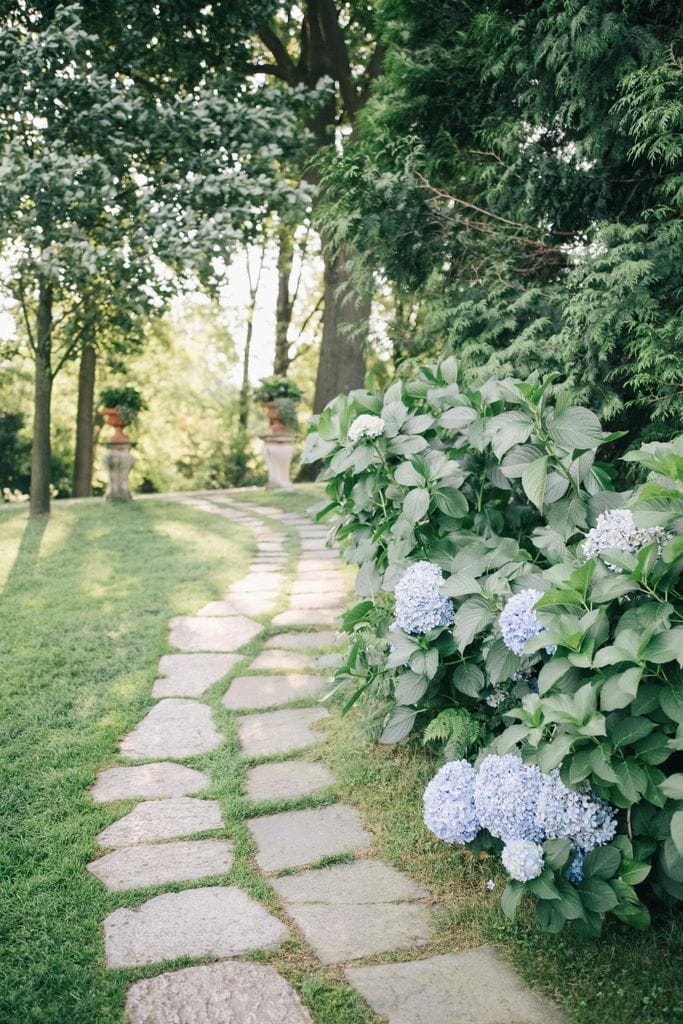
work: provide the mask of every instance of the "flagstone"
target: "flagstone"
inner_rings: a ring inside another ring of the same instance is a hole
[[[265,643],[266,649],[280,648],[290,650],[313,650],[324,649],[336,644],[339,640],[338,634],[334,631],[328,630],[321,630],[316,632],[302,632],[282,633],[270,636]]]
[[[133,759],[161,758],[180,759],[211,751],[224,743],[224,738],[214,725],[211,709],[206,705],[193,700],[181,698],[168,698],[160,701],[121,742],[120,751],[123,756]]]
[[[293,989],[271,966],[245,962],[226,962],[186,968],[165,973],[134,983],[129,990],[126,1002],[126,1014],[131,1024],[311,1024],[311,1018]]]
[[[273,591],[250,594],[230,595],[224,599],[210,602],[202,607],[197,614],[203,617],[214,617],[231,616],[240,614],[247,615],[264,615],[270,613],[277,604],[279,599],[278,593]]]
[[[333,593],[345,594],[349,589],[341,575],[331,580],[326,580],[321,583],[315,575],[310,576],[297,579],[291,584],[290,590],[291,596],[317,594],[335,592]]]
[[[281,671],[313,668],[313,659],[308,655],[286,650],[269,649],[261,652],[250,664],[249,668],[255,670],[267,669]]]
[[[201,791],[209,787],[209,778],[201,772],[182,765],[165,762],[128,767],[113,767],[100,772],[90,792],[93,800],[99,803],[104,803],[127,799],[147,799],[180,796]]]
[[[388,904],[384,903],[362,905],[352,903],[345,905],[287,905],[288,913],[298,925],[324,965],[362,958],[373,954],[426,945],[433,934],[432,913],[428,907],[413,903]]]
[[[252,573],[239,582],[231,587],[230,595],[247,594],[261,594],[269,591],[280,592],[284,586],[285,581],[280,573],[260,571],[257,573]]]
[[[249,800],[258,801],[292,799],[325,789],[335,784],[336,778],[332,771],[323,764],[297,759],[258,765],[248,770],[246,793]]]
[[[329,716],[328,712],[321,708],[302,708],[304,709],[281,710],[244,716],[239,719],[238,726],[239,737],[245,757],[256,757],[286,753],[322,742],[323,734],[312,730],[311,726]]]
[[[391,1024],[485,1024],[561,1024],[567,1020],[555,1005],[527,988],[512,969],[488,945],[460,953],[441,955],[422,960],[348,968],[345,973],[350,982],[363,996],[374,1010]]]
[[[304,904],[346,905],[350,904],[393,903],[424,900],[429,897],[429,892],[409,877],[380,860],[364,858],[351,863],[334,865],[273,879],[271,883],[278,893],[287,903]],[[282,762],[289,765],[296,762]]]
[[[99,846],[112,849],[144,843],[173,839],[223,828],[223,821],[218,801],[186,797],[179,797],[140,803],[128,814],[110,825],[95,838]]]
[[[323,680],[320,676],[296,674],[281,674],[277,675],[267,675],[241,676],[233,679],[227,692],[222,699],[223,705],[230,710],[238,710],[254,708],[264,708],[318,695],[322,687]]]
[[[137,910],[119,909],[108,915],[104,922],[104,937],[107,962],[110,967],[133,967],[156,963],[181,957],[233,957],[254,949],[276,946],[288,933],[286,927],[259,904],[236,887],[200,887],[176,893],[165,893],[147,901]]]
[[[331,550],[318,551],[313,554],[305,554],[298,560],[298,570],[301,571],[323,572],[330,569],[330,567],[339,564],[339,557],[338,552]]]
[[[290,609],[273,617],[272,622],[273,626],[304,626],[327,625],[333,623],[338,616],[342,615],[345,609],[340,606],[330,608],[318,609]]]
[[[258,847],[256,862],[263,871],[275,871],[285,868],[302,866],[316,861],[323,857],[366,849],[371,844],[371,835],[362,827],[356,809],[342,804],[336,804],[325,808],[290,811],[256,818],[249,821],[248,825]]]
[[[224,618],[190,617],[177,617],[171,620],[171,629],[169,641],[171,645],[182,650],[193,651],[234,651],[258,635],[262,627],[257,623],[241,614]]]
[[[195,880],[209,876],[226,874],[233,865],[233,844],[225,840],[211,839],[202,839],[149,845],[145,844],[118,849],[89,864],[88,869],[111,891],[122,891],[175,882]]]
[[[338,609],[346,601],[346,592],[337,590],[327,590],[324,592],[301,594],[293,594],[290,599],[289,605],[290,609],[301,610],[325,609],[329,608]]]
[[[216,682],[222,678],[242,659],[239,655],[219,653],[167,654],[161,657],[159,667],[160,678],[155,681],[152,693],[155,698],[170,697],[199,697]]]

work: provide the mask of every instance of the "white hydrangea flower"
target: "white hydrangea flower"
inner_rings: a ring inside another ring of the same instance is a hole
[[[511,878],[520,882],[530,881],[542,874],[544,867],[543,847],[533,842],[521,839],[516,839],[507,843],[503,850],[501,858],[504,866]]]
[[[583,556],[586,560],[600,554],[605,550],[612,549],[633,553],[656,540],[660,550],[669,537],[661,527],[641,528],[636,526],[631,511],[627,509],[612,509],[598,515],[597,525],[589,531],[581,547]],[[609,562],[605,562],[608,568],[617,573],[623,572],[621,568]]]
[[[384,420],[380,417],[368,414],[362,414],[356,418],[350,426],[348,432],[348,438],[353,444],[363,438],[374,439],[384,434],[385,424]]]

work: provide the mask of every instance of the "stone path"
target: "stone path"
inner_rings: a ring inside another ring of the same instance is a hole
[[[137,800],[96,837],[102,852],[87,868],[124,905],[128,893],[174,886],[181,891],[151,892],[150,897],[112,911],[103,922],[105,955],[110,969],[159,967],[160,973],[130,985],[125,1010],[129,1024],[312,1024],[312,1018],[291,986],[273,966],[233,959],[249,952],[277,947],[285,938],[302,938],[321,965],[338,965],[372,1008],[390,1024],[561,1024],[555,1007],[531,993],[488,947],[440,956],[427,955],[436,922],[429,892],[372,855],[372,838],[353,807],[335,801],[335,775],[315,758],[330,713],[315,702],[324,682],[325,653],[336,645],[335,621],[346,604],[348,584],[335,552],[325,546],[325,529],[297,514],[246,506],[214,493],[173,499],[244,526],[257,541],[250,572],[223,597],[171,622],[169,642],[175,652],[162,656],[152,694],[157,703],[120,743],[121,764],[102,770],[90,792],[99,804]],[[233,762],[244,774],[245,815],[255,849],[252,864],[240,862],[217,800],[203,795],[219,779],[180,762],[216,751],[225,743],[205,695],[216,686],[224,708],[235,715],[241,753]],[[178,958],[209,959],[218,962],[163,972],[163,964]],[[288,572],[287,537],[297,536],[300,553],[293,579]],[[269,885],[272,894],[268,909],[243,887],[250,872],[260,897]],[[318,797],[318,806],[287,807],[287,802]],[[240,651],[260,638],[255,656]],[[392,962],[365,962],[389,954]]]

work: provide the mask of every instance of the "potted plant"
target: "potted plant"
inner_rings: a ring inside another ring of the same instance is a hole
[[[104,415],[106,416],[108,425],[114,427],[114,433],[111,439],[112,443],[130,443],[130,438],[123,432],[122,428],[134,422],[139,414],[146,406],[138,390],[133,387],[125,386],[105,388],[100,395],[100,401]]]
[[[272,376],[261,379],[254,393],[254,398],[263,404],[269,420],[270,431],[274,434],[293,434],[296,430],[298,425],[297,412],[297,403],[301,397],[301,391],[291,380],[282,376]]]

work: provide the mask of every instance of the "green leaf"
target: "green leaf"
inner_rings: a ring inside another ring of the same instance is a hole
[[[683,668],[683,626],[679,626],[658,634],[650,642],[644,652],[645,659],[656,664],[663,664],[675,660]]]
[[[485,678],[480,668],[472,663],[465,663],[456,667],[452,676],[452,683],[455,689],[471,697],[477,697],[485,685]]]
[[[572,856],[573,848],[570,840],[558,837],[548,840],[543,843],[544,858],[548,867],[554,871],[562,870],[565,867]]]
[[[657,725],[650,719],[643,716],[630,716],[614,724],[610,724],[609,735],[616,748],[618,748],[633,744],[638,740],[650,734]]]
[[[628,803],[636,803],[645,791],[648,784],[648,777],[642,768],[632,762],[616,760],[612,762],[612,767],[617,778],[616,784]]]
[[[651,922],[650,914],[646,907],[640,904],[625,903],[618,906],[613,910],[614,916],[624,923],[639,930],[645,931],[649,929]]]
[[[611,676],[604,682],[600,691],[600,706],[603,711],[610,711],[626,707],[635,699],[643,672],[641,667],[636,666],[625,671]]]
[[[474,577],[463,572],[459,572],[449,577],[441,587],[441,592],[444,596],[451,597],[460,597],[472,594],[482,594],[481,586]]]
[[[683,810],[679,810],[674,813],[671,820],[671,836],[678,852],[683,858]]]
[[[396,469],[394,475],[396,482],[402,486],[413,487],[420,487],[424,485],[425,481],[423,476],[415,468],[411,463],[406,461],[400,464]]]
[[[604,846],[590,851],[586,856],[583,863],[583,873],[584,879],[596,878],[603,879],[612,878],[616,873],[621,863],[621,855],[618,850],[610,846]]]
[[[560,895],[554,883],[554,876],[552,871],[546,868],[541,875],[527,883],[527,888],[540,899],[547,900],[556,900],[560,899]]]
[[[574,886],[564,879],[560,878],[555,881],[556,886],[560,894],[560,902],[555,905],[566,920],[579,920],[584,918],[585,911],[580,897]]]
[[[510,880],[507,884],[501,898],[501,907],[505,915],[510,919],[514,919],[521,899],[524,893],[524,885],[518,881]]]
[[[598,418],[591,410],[581,407],[570,407],[552,419],[548,426],[548,433],[553,440],[568,450],[591,450],[598,447],[602,442],[605,436]]]
[[[548,774],[562,762],[564,758],[572,748],[577,738],[572,735],[564,735],[560,734],[549,743],[545,743],[539,747],[538,756],[538,762],[539,766],[544,773]]]
[[[625,883],[632,886],[640,883],[648,876],[651,870],[651,865],[643,862],[639,862],[630,858],[624,858],[619,875],[620,879]]]
[[[485,667],[490,682],[494,685],[509,679],[520,667],[521,659],[513,652],[508,649],[502,639],[498,639],[492,645],[487,653],[485,660]]]
[[[408,736],[412,730],[417,713],[416,709],[397,705],[390,713],[385,723],[384,730],[379,738],[379,742],[389,744],[395,743],[399,742]]]
[[[491,437],[491,447],[496,457],[499,461],[507,451],[515,445],[527,441],[533,429],[533,422],[529,414],[519,411],[510,411],[494,417],[488,421],[486,429],[487,435]]]
[[[403,503],[402,515],[411,525],[415,524],[425,516],[429,507],[430,501],[430,496],[429,491],[425,488],[415,488],[407,493]]]
[[[522,446],[517,446],[507,453],[501,462],[500,469],[504,476],[510,479],[521,478],[525,470],[529,464],[545,456],[545,454],[540,447],[533,445],[526,445]]]
[[[478,633],[484,629],[494,620],[495,616],[487,602],[482,597],[474,597],[465,601],[456,612],[453,627],[453,633],[458,649],[462,653]]]
[[[373,601],[362,601],[346,611],[342,617],[342,631],[347,632],[352,632],[355,625],[364,622],[374,607]]]
[[[619,901],[614,891],[607,882],[599,878],[584,878],[578,888],[583,904],[587,909],[596,913],[604,913],[614,909]]]
[[[412,705],[417,704],[424,695],[429,685],[429,679],[424,676],[419,675],[411,671],[407,671],[398,678],[394,686],[394,695],[398,704],[403,705]]]
[[[447,516],[454,519],[461,519],[467,514],[468,506],[466,499],[456,487],[443,487],[434,491],[434,499],[437,508]]]
[[[660,788],[663,794],[670,799],[679,800],[683,800],[683,773],[676,773],[671,775],[664,781],[660,784]]]

